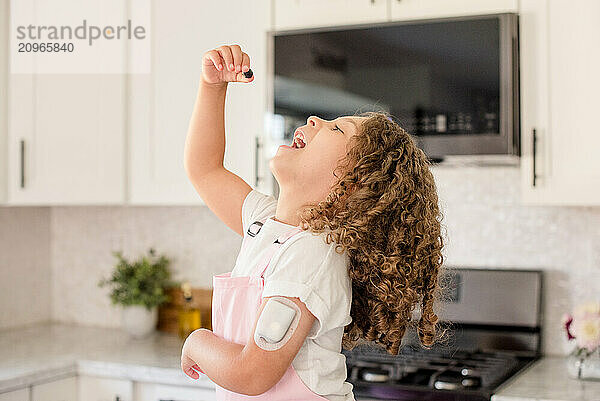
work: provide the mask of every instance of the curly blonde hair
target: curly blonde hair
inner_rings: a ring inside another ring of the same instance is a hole
[[[435,181],[430,169],[430,162],[408,133],[392,120],[387,112],[363,112],[356,116],[366,117],[356,135],[351,137],[348,151],[334,172],[337,179],[326,199],[316,204],[304,205],[298,212],[302,229],[317,233],[326,232],[326,243],[336,242],[336,253],[347,251],[350,259],[349,273],[352,283],[351,323],[345,327],[342,343],[344,348],[351,349],[365,340],[381,345],[392,355],[397,355],[407,327],[412,326],[417,330],[421,345],[428,349],[443,336],[434,307],[442,294],[438,280],[444,259],[441,251],[444,243],[441,233],[442,214],[439,209]],[[420,320],[415,328],[412,313],[419,300],[421,308]]]

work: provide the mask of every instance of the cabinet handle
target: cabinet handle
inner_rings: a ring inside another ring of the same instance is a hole
[[[532,142],[533,140],[532,154],[533,162],[532,160],[533,174],[533,178],[532,182],[534,188],[536,185],[537,174],[536,169],[536,158],[537,138],[536,130],[535,127],[532,131]]]
[[[259,181],[260,180],[259,175],[259,164],[260,144],[258,136],[256,136],[255,139],[255,187],[258,187]]]
[[[24,172],[25,166],[25,142],[22,138],[20,141],[20,187],[23,188],[25,187],[25,170]]]

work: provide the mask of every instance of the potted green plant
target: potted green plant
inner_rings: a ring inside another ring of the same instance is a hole
[[[154,331],[158,317],[158,306],[169,301],[169,296],[165,292],[169,288],[180,284],[171,280],[171,273],[169,269],[170,261],[165,255],[157,256],[154,249],[150,248],[147,255],[131,262],[124,258],[121,251],[113,251],[112,253],[118,260],[110,278],[100,280],[98,284],[101,288],[109,284],[112,288],[110,296],[113,305],[119,304],[123,307],[122,320],[123,329],[132,336],[138,338],[143,337]]]

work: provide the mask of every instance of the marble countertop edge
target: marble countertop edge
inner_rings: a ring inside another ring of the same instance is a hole
[[[18,390],[28,386],[41,384],[79,375],[109,378],[124,379],[133,381],[167,385],[188,386],[204,388],[214,388],[214,383],[206,376],[201,374],[198,380],[187,377],[180,369],[149,366],[145,365],[85,359],[77,359],[75,360],[58,363],[54,366],[17,373],[12,377],[0,381],[0,393]]]
[[[77,364],[75,360],[71,362],[63,362],[59,365],[51,367],[41,368],[37,370],[30,370],[26,372],[15,373],[15,376],[0,380],[0,393],[8,392],[20,389],[31,385],[35,385],[70,377],[71,377],[77,374]]]
[[[491,401],[600,401],[600,381],[591,379],[580,380],[569,377],[566,364],[566,358],[562,356],[544,356],[517,375],[503,386],[491,397]]]

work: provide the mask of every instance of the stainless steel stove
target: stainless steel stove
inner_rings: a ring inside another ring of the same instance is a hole
[[[453,324],[449,341],[444,345],[437,345],[431,350],[422,349],[415,332],[407,332],[399,355],[390,355],[382,348],[371,343],[362,344],[349,351],[344,349],[348,374],[347,380],[353,384],[356,401],[377,400],[488,400],[515,375],[541,357],[542,291],[542,270],[506,270],[447,268],[446,273],[440,280],[450,288],[450,298],[439,313],[440,319]]]

